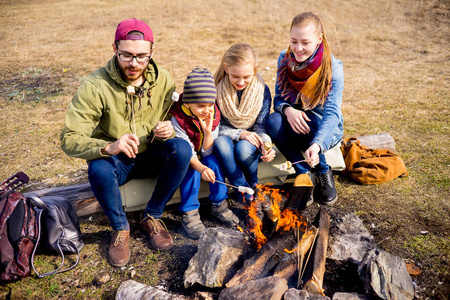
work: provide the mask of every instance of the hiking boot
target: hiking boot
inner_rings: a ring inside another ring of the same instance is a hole
[[[228,226],[233,226],[238,225],[239,221],[238,217],[230,210],[229,210],[228,206],[227,199],[226,199],[217,205],[211,205],[211,213],[222,222]]]
[[[130,259],[131,253],[129,246],[130,231],[124,230],[119,231],[113,231],[109,248],[108,255],[109,262],[116,267],[122,267],[127,265]]]
[[[331,171],[331,167],[326,173],[320,173],[316,174],[317,180],[314,195],[315,199],[321,204],[326,205],[330,205],[334,204],[337,200],[337,193],[334,179],[332,169]]]
[[[204,232],[206,228],[201,221],[198,209],[197,209],[183,213],[182,218],[182,227],[187,233],[190,238],[195,239],[199,239],[200,235]]]
[[[155,219],[154,217],[147,215],[141,222],[142,228],[148,235],[150,240],[150,244],[153,249],[162,251],[170,249],[173,245],[173,240],[165,225],[161,219]]]

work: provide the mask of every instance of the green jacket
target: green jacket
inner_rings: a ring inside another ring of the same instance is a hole
[[[105,66],[92,73],[83,81],[69,106],[65,119],[65,125],[60,135],[61,147],[64,152],[70,156],[91,160],[103,157],[108,157],[101,153],[101,149],[110,143],[115,141],[125,134],[136,133],[140,140],[139,153],[145,150],[153,135],[152,130],[165,114],[172,100],[172,95],[175,90],[175,83],[167,71],[159,67],[157,63],[152,59],[149,64],[145,74],[146,80],[142,87],[135,87],[135,95],[127,94],[127,84],[121,77],[120,72],[114,56]]]

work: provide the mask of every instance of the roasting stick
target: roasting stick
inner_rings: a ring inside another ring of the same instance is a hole
[[[169,106],[163,118],[161,119],[163,120],[165,119],[167,115],[170,110],[171,107],[174,102],[178,102],[179,98],[179,94],[178,93],[174,91],[172,95],[172,101]],[[156,135],[154,134],[152,138],[150,143],[152,143]],[[158,123],[159,125],[159,122]]]
[[[229,186],[233,188],[237,188],[238,190],[238,191],[252,195],[254,194],[254,193],[253,189],[249,188],[250,187],[238,186],[240,187],[232,185],[227,183],[216,180],[214,181],[228,186]]]

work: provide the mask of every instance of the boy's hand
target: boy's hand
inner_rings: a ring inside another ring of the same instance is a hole
[[[206,118],[204,119],[199,119],[200,124],[203,132],[206,133],[211,133],[212,131],[213,117],[214,111],[210,111],[210,112]]]
[[[207,167],[206,167],[202,170],[201,175],[202,179],[208,182],[214,183],[215,181],[215,174],[213,170]]]

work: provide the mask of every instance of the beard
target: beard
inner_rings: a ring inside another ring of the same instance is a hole
[[[147,63],[144,65],[139,65],[135,67],[129,66],[124,66],[120,64],[120,62],[119,61],[118,65],[121,72],[122,78],[126,81],[130,83],[135,81],[144,76],[144,73],[149,63]]]

